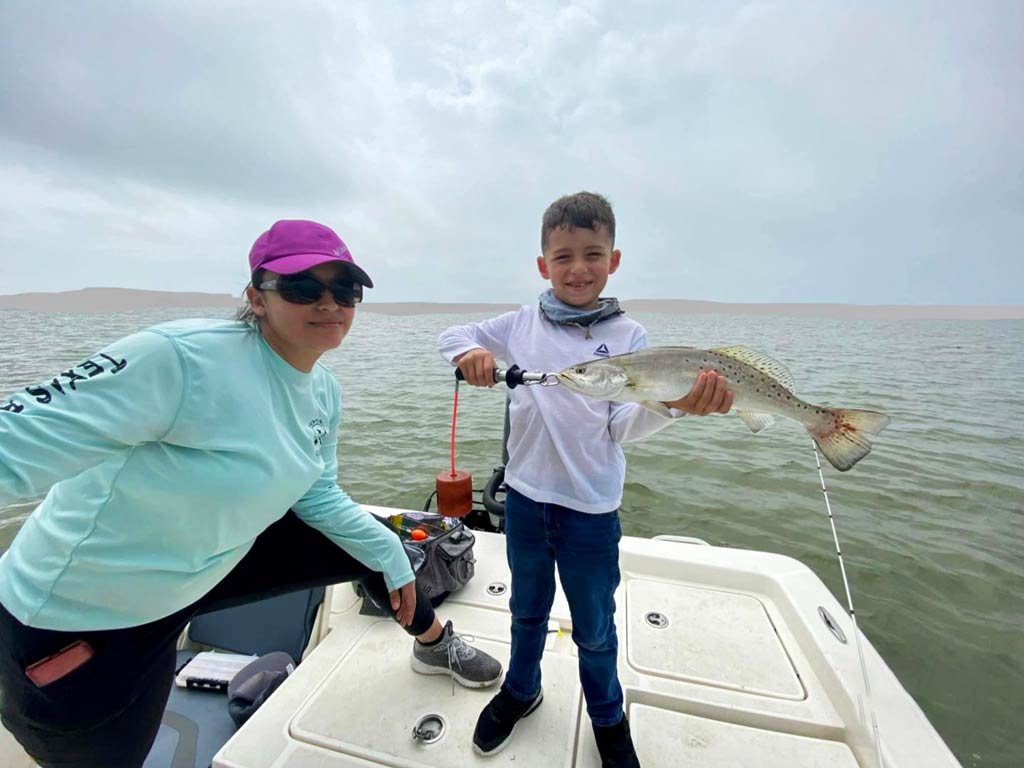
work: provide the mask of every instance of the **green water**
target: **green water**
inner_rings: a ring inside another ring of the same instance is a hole
[[[1005,768],[1024,765],[1024,735],[1020,727],[1024,690],[1024,403],[1019,391],[1024,378],[1024,321],[843,321],[808,318],[636,314],[648,329],[651,343],[704,346],[743,343],[774,355],[794,373],[798,393],[809,402],[884,410],[894,417],[870,456],[848,474],[826,473],[860,625],[964,765]],[[714,544],[779,552],[803,560],[845,602],[809,439],[797,425],[784,421],[754,437],[736,417],[688,418],[646,441],[626,446],[629,464],[623,509],[625,533],[641,536],[670,533],[698,536]],[[390,316],[363,312],[343,346],[323,358],[342,383],[345,411],[339,451],[340,481],[356,500],[383,505],[419,508],[448,459],[452,377],[433,346],[439,331],[451,324],[485,317],[446,315]],[[0,311],[0,394],[46,378],[120,336],[159,321],[205,314],[192,309],[93,315],[58,315]],[[481,484],[500,457],[503,391],[462,389],[457,463]],[[7,546],[33,503],[0,509],[0,547]]]

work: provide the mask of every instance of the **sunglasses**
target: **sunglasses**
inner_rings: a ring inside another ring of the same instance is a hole
[[[330,290],[332,297],[338,305],[350,308],[361,302],[363,285],[348,278],[337,278],[328,283],[324,283],[307,272],[285,275],[281,275],[276,279],[262,282],[257,286],[261,290],[275,290],[284,301],[295,304],[313,304],[321,298],[325,290]]]

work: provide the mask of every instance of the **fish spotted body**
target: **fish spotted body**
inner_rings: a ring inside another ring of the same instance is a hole
[[[795,396],[792,376],[782,364],[763,354],[742,345],[710,349],[683,347],[654,347],[627,354],[594,360],[568,367],[556,375],[559,383],[577,393],[600,399],[639,403],[656,410],[663,410],[662,402],[676,400],[686,395],[702,371],[715,371],[724,377],[734,397],[733,409],[755,434],[770,425],[776,415],[796,421],[804,426],[830,463],[845,472],[871,451],[871,438],[887,425],[890,417],[880,412],[855,409],[837,409],[808,403]]]

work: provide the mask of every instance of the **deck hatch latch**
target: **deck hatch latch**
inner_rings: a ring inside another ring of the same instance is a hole
[[[832,615],[822,606],[818,606],[818,614],[827,628],[841,643],[846,644],[847,640],[844,632],[838,625]]]
[[[445,733],[446,729],[446,722],[444,717],[439,714],[431,713],[422,716],[416,722],[412,729],[412,736],[415,741],[425,745],[433,744],[440,740]]]
[[[647,624],[657,629],[663,629],[668,627],[669,623],[669,618],[664,614],[656,611],[652,611],[645,614],[644,618]]]

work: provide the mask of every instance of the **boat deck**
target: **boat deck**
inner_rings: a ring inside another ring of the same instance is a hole
[[[869,718],[864,715],[863,681],[850,619],[816,576],[802,564],[784,556],[688,543],[625,537],[619,550],[623,581],[616,595],[620,651],[619,672],[639,757],[645,768],[823,767],[872,766],[877,764]],[[568,606],[560,590],[556,595],[543,664],[544,702],[534,714],[522,721],[508,747],[487,759],[473,754],[471,736],[478,714],[496,690],[454,689],[448,677],[417,675],[409,666],[411,639],[390,620],[359,614],[360,602],[350,586],[333,589],[329,633],[286,682],[216,756],[214,768],[346,768],[350,766],[528,766],[597,768],[600,764],[583,703]],[[501,535],[477,533],[475,579],[441,606],[439,615],[507,665],[509,650],[509,577]],[[861,637],[886,766],[959,766],[930,724],[869,643]],[[423,718],[442,729],[432,744],[412,737]],[[398,510],[370,508],[383,516]]]

